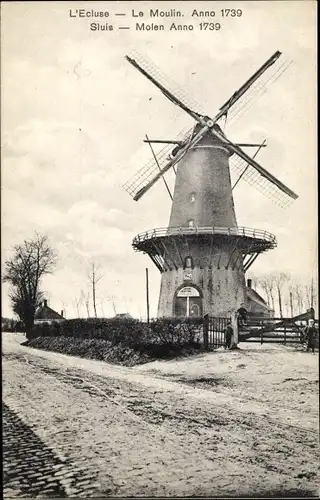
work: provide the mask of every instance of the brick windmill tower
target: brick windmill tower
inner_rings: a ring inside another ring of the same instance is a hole
[[[181,108],[195,120],[195,126],[178,140],[147,140],[153,153],[153,161],[138,171],[124,186],[135,201],[139,200],[160,178],[164,180],[172,201],[170,221],[167,228],[153,229],[137,235],[133,241],[133,249],[147,253],[162,274],[157,317],[183,316],[222,315],[238,308],[241,303],[246,303],[246,291],[245,274],[258,255],[276,246],[276,237],[265,231],[237,226],[232,190],[241,179],[252,184],[282,206],[297,198],[296,194],[256,162],[255,157],[257,153],[265,144],[235,144],[228,139],[219,125],[219,121],[236,115],[243,102],[243,96],[251,91],[262,94],[268,84],[287,68],[289,64],[283,64],[263,81],[262,78],[272,66],[276,65],[282,53],[276,52],[220,109],[213,119],[190,108],[185,97],[178,97],[164,86],[155,70],[150,70],[150,65],[127,56],[127,60],[156,86],[173,103]],[[173,196],[163,175],[172,167],[176,175]],[[154,152],[152,143],[169,143],[157,156]],[[255,155],[251,158],[241,147],[258,147]],[[230,167],[240,174],[237,181],[232,187]]]

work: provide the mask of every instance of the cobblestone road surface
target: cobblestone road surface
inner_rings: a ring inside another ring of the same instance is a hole
[[[4,497],[8,499],[22,497],[61,497],[156,496],[181,496],[238,495],[303,494],[316,495],[318,491],[318,449],[317,412],[309,409],[305,419],[301,410],[278,406],[271,408],[254,399],[239,397],[215,390],[215,383],[194,387],[183,381],[178,382],[133,368],[127,368],[40,351],[21,346],[19,336],[7,334],[3,339],[3,371]],[[227,379],[220,379],[219,384],[228,384]]]

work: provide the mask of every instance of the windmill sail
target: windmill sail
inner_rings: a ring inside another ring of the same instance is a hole
[[[158,165],[153,158],[140,169],[123,185],[124,189],[134,198],[140,190],[150,183],[159,172],[159,166],[161,170],[168,163],[168,159],[172,150],[172,144],[168,144],[161,149],[157,155]],[[193,128],[189,129],[184,128],[178,135],[176,140],[187,141],[192,137]]]
[[[167,163],[161,168],[159,162],[155,162],[158,168],[158,173],[152,177],[150,181],[139,190],[134,197],[135,202],[136,201],[157,182],[158,179],[162,178],[165,172],[166,172],[181,160],[189,149],[197,144],[202,138],[209,129],[208,125],[203,125],[205,126],[200,127],[200,130],[191,136],[189,140],[182,146],[178,150],[174,156],[167,158]]]
[[[277,50],[259,69],[256,73],[221,106],[220,111],[215,119],[220,120],[227,115],[228,123],[228,127],[232,127],[259,99],[262,95],[266,93],[269,89],[283,74],[291,65],[293,61],[288,59],[284,59],[282,53]],[[199,103],[192,98],[168,76],[164,74],[158,66],[146,56],[143,56],[136,51],[132,51],[128,60],[133,59],[137,64],[141,70],[146,72],[150,75],[152,80],[156,80],[160,85],[166,89],[181,102],[187,112],[192,111],[202,116],[207,115]],[[169,96],[164,92],[165,95],[171,100]]]
[[[271,82],[276,81],[292,62],[281,63],[272,73],[266,76],[267,71],[278,62],[282,52],[277,51],[231,96],[229,100],[225,102],[213,119],[193,111],[197,103],[192,103],[186,98],[186,94],[176,89],[172,92],[168,88],[169,79],[164,77],[154,65],[140,57],[139,63],[134,59],[126,56],[127,60],[157,87],[168,99],[181,108],[201,124],[201,130],[195,134],[188,132],[184,139],[183,145],[179,148],[174,157],[168,157],[168,153],[171,147],[170,145],[164,147],[160,152],[158,161],[153,161],[142,168],[123,187],[137,200],[148,190],[152,187],[163,174],[183,158],[191,146],[197,144],[210,128],[212,134],[221,141],[223,145],[245,162],[246,168],[242,171],[241,178],[248,181],[255,176],[259,187],[264,186],[264,193],[272,193],[273,200],[278,202],[283,199],[283,195],[296,199],[296,194],[244,152],[240,147],[234,144],[226,138],[221,129],[215,125],[223,116],[227,117],[230,109],[233,109],[233,115],[234,119],[246,110],[250,101],[249,92],[257,98],[267,90]],[[165,85],[161,82],[165,79]],[[179,98],[175,95],[179,93]],[[254,169],[257,173],[253,174]]]
[[[273,68],[263,74],[240,99],[237,103],[232,106],[228,113],[227,120],[228,118],[228,128],[231,128],[256,102],[262,95],[266,93],[269,89],[282,75],[291,65],[293,61],[291,60],[284,60],[278,59]]]
[[[143,56],[136,51],[132,51],[127,58],[132,65],[132,61],[137,63],[136,68],[140,71],[145,72],[162,87],[175,97],[187,108],[195,112],[200,115],[205,115],[203,108],[193,99],[180,87],[169,77],[163,73],[159,67],[145,55]],[[140,69],[137,67],[138,65]]]
[[[212,134],[222,141],[223,144],[233,153],[244,160],[248,164],[259,172],[260,176],[264,178],[265,180],[290,197],[294,199],[298,199],[298,195],[295,193],[278,179],[264,168],[252,158],[244,151],[238,146],[227,139],[224,135],[216,129],[212,128],[211,131]]]
[[[281,52],[277,51],[225,102],[213,120],[215,122],[228,115],[234,121],[241,117],[262,94],[266,92],[271,84],[278,79],[291,63],[293,61],[284,61],[280,58]],[[139,53],[134,51],[130,56],[126,56],[128,61],[155,85],[156,85],[167,98],[175,104],[179,106],[195,119],[199,121],[199,116],[205,116],[206,114],[201,106],[193,99],[171,79],[167,76],[149,59],[145,56],[141,56]]]
[[[284,192],[278,189],[276,185],[273,184],[259,173],[255,168],[250,165],[244,160],[238,156],[234,155],[229,159],[230,170],[238,175],[242,175],[241,180],[243,180],[247,183],[251,185],[265,196],[283,208],[288,207],[295,199]]]

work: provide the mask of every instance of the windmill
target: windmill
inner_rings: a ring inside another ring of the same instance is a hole
[[[217,316],[230,312],[246,301],[245,273],[260,254],[277,246],[276,237],[265,231],[237,226],[232,190],[240,182],[247,181],[283,207],[298,197],[295,193],[255,161],[256,153],[266,144],[237,144],[229,140],[222,129],[222,120],[234,119],[258,97],[286,70],[290,63],[281,61],[281,52],[277,51],[223,104],[213,118],[207,115],[179,91],[172,91],[167,81],[151,63],[138,57],[126,57],[127,61],[157,87],[169,100],[187,113],[195,122],[194,127],[174,140],[150,140],[146,135],[146,140],[152,151],[152,160],[135,174],[123,187],[137,201],[150,190],[160,178],[164,181],[172,202],[170,220],[167,228],[154,229],[137,235],[133,241],[134,250],[147,253],[162,274],[158,309],[158,317],[179,316],[201,316],[207,313]],[[175,174],[175,183],[173,196],[163,176],[171,168]],[[168,143],[157,156],[152,143]],[[239,173],[236,183],[231,185],[230,168]],[[242,148],[257,147],[257,151],[252,157]]]

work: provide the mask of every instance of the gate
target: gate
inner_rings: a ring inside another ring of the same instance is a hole
[[[239,329],[239,342],[245,341],[246,342],[275,343],[292,344],[298,344],[303,343],[303,329],[307,324],[309,319],[314,319],[314,309],[311,308],[304,313],[292,318],[276,318],[256,317],[249,315],[247,321]],[[316,320],[314,324],[318,324]]]
[[[217,317],[212,317],[207,314],[204,316],[203,329],[203,340],[205,349],[214,349],[225,345],[225,330],[230,319],[231,318]]]

